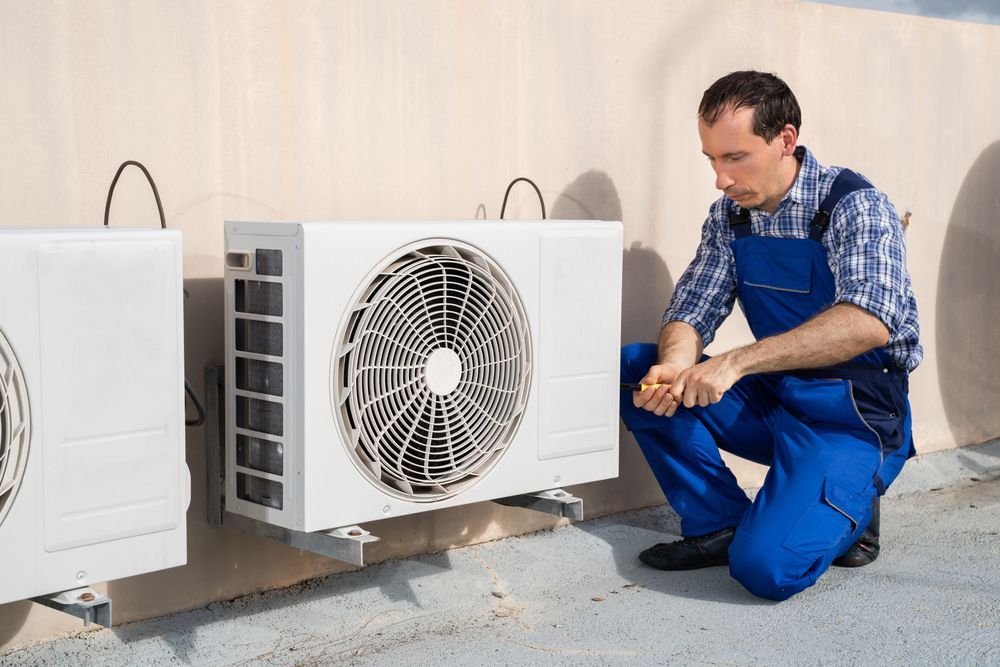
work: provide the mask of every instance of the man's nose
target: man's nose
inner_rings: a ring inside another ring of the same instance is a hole
[[[729,177],[725,171],[718,169],[716,173],[715,187],[720,190],[724,191],[735,183],[733,179]]]

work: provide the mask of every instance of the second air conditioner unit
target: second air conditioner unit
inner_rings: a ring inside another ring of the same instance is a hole
[[[455,221],[445,222],[231,222],[226,225],[226,373],[225,414],[226,510],[292,530],[319,531],[385,518],[615,477],[618,472],[618,404],[622,229],[619,222],[579,221],[518,222]]]
[[[0,230],[0,572],[0,603],[47,595],[186,563],[186,511],[190,498],[190,479],[185,459],[183,351],[182,255],[179,231],[84,229]]]

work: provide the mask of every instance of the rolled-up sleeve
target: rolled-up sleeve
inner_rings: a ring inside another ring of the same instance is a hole
[[[836,211],[831,230],[835,235],[838,256],[833,265],[836,271],[836,287],[835,302],[853,304],[869,312],[880,320],[888,329],[890,343],[898,339],[909,310],[907,283],[908,278],[905,268],[905,247],[901,225],[895,211],[884,195],[874,190],[863,190],[846,197]]]
[[[735,260],[731,249],[723,236],[721,228],[722,206],[717,202],[703,226],[701,240],[694,259],[677,282],[671,301],[663,316],[662,324],[674,321],[682,321],[692,326],[700,335],[705,346],[709,345],[714,338],[717,328],[730,313],[734,303],[736,291]]]

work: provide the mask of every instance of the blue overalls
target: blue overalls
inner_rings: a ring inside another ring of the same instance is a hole
[[[906,372],[895,367],[882,350],[872,350],[838,366],[804,371],[752,375],[742,378],[715,405],[678,409],[673,417],[660,417],[633,405],[631,392],[621,392],[621,415],[646,457],[672,508],[680,515],[682,535],[696,536],[737,525],[729,553],[731,575],[756,595],[782,601],[813,584],[834,559],[856,542],[871,520],[873,501],[890,485],[913,450]],[[836,205],[845,194],[872,186],[854,172],[842,170],[813,220],[808,240],[753,236],[748,211],[731,206],[729,220],[735,237],[731,244],[736,263],[737,293],[750,328],[757,339],[788,331],[834,303],[835,283],[821,239]],[[771,468],[752,504],[720,457],[719,448]],[[621,381],[638,383],[657,361],[656,345],[636,344],[622,348]]]

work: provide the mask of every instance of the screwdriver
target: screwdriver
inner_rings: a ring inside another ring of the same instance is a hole
[[[655,389],[665,385],[669,389],[670,385],[668,384],[664,385],[660,383],[652,384],[628,383],[620,383],[620,388],[624,390],[629,390],[637,392],[645,391],[647,389],[651,388]]]

